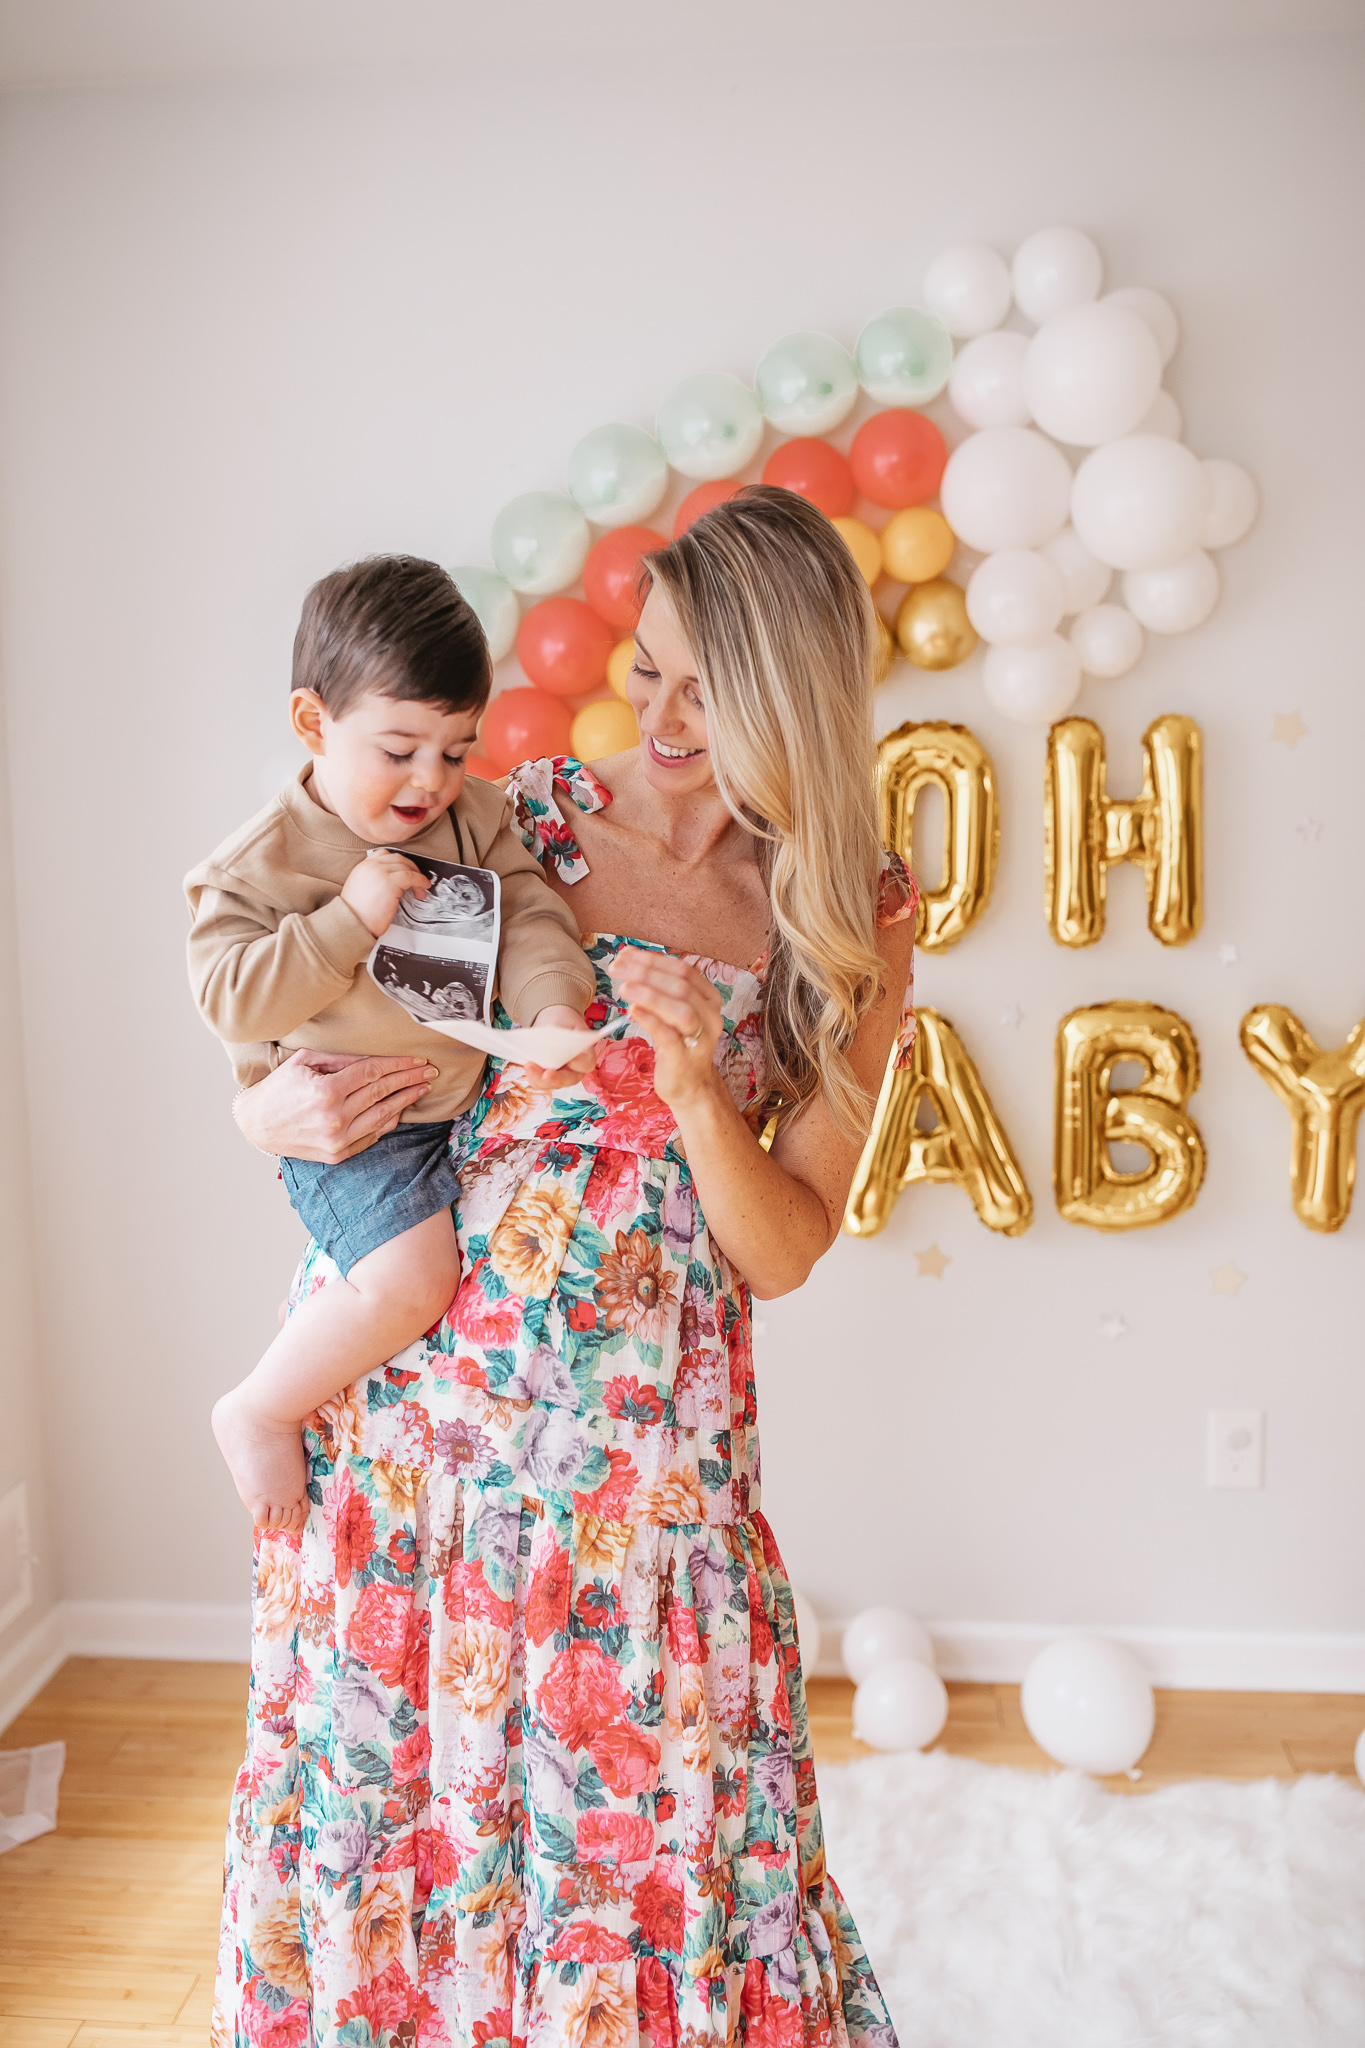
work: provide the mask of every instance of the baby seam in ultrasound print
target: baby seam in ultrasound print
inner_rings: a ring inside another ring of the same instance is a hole
[[[433,1026],[464,1022],[488,1022],[500,934],[500,879],[494,871],[407,854],[432,884],[424,900],[406,892],[391,923],[378,940],[368,960],[369,971],[378,986],[418,1021]]]

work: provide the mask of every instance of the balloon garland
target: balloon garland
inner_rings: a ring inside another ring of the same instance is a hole
[[[1210,553],[1239,541],[1257,516],[1257,486],[1235,462],[1199,459],[1183,442],[1180,412],[1161,380],[1179,342],[1179,321],[1167,299],[1141,285],[1103,292],[1103,260],[1093,240],[1074,228],[1032,234],[1008,263],[992,249],[964,243],[944,251],[926,269],[922,306],[892,308],[868,320],[851,351],[825,333],[788,334],[765,352],[750,387],[731,374],[706,372],[682,380],[659,404],[654,433],[623,423],[593,429],[569,453],[566,492],[526,492],[499,511],[490,536],[493,567],[458,566],[452,574],[483,623],[496,664],[516,651],[529,686],[499,690],[484,721],[484,769],[500,774],[529,752],[573,750],[588,759],[634,743],[638,733],[623,692],[640,556],[665,538],[650,524],[677,476],[693,484],[672,521],[675,534],[734,491],[771,429],[785,437],[762,466],[763,481],[799,492],[834,521],[880,605],[882,677],[898,654],[925,672],[956,668],[984,641],[983,685],[992,708],[1010,720],[1047,726],[1071,708],[1086,678],[1115,680],[1139,662],[1147,630],[1168,635],[1196,628],[1218,603],[1219,575]],[[880,409],[861,421],[845,452],[827,438],[845,425],[864,392]],[[922,408],[944,395],[954,447]]]

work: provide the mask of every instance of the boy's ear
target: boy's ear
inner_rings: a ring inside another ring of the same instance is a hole
[[[300,688],[292,692],[290,700],[290,720],[295,734],[312,754],[321,755],[324,751],[323,720],[326,714],[321,698],[312,689]]]

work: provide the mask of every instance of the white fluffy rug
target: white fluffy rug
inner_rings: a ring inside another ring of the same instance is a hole
[[[1365,2048],[1365,1795],[1342,1778],[1182,1785],[1131,1798],[1107,1793],[1076,1773],[1041,1775],[931,1753],[873,1760],[818,1772],[831,1871],[849,1901],[905,2048],[1345,2048]]]

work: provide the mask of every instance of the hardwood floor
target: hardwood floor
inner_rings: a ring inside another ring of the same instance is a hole
[[[0,1749],[62,1739],[68,1751],[56,1832],[0,1856],[0,2048],[185,2048],[207,2040],[221,1883],[221,1855],[228,1793],[242,1753],[246,1671],[242,1666],[72,1659],[0,1738]],[[1138,1786],[1116,1780],[1116,1790],[1143,1791],[1194,1777],[1291,1778],[1309,1770],[1353,1774],[1352,1749],[1365,1720],[1365,1696],[1159,1693],[1156,1735]],[[939,1747],[996,1764],[1052,1769],[1022,1727],[1016,1687],[953,1684],[949,1722]],[[808,1686],[817,1760],[829,1764],[871,1754],[851,1735],[851,1684],[816,1678]]]

